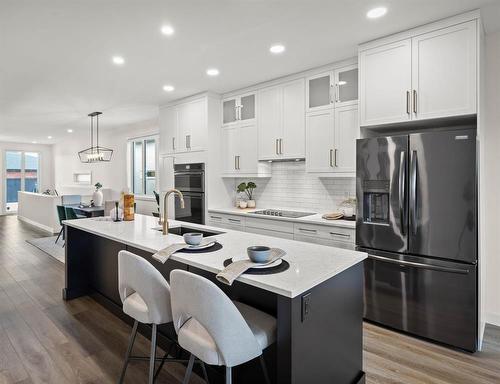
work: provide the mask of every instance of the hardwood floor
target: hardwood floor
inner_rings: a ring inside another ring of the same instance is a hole
[[[0,220],[0,384],[57,383],[115,383],[118,378],[129,335],[130,328],[91,299],[87,297],[65,302],[61,298],[61,292],[64,282],[64,265],[27,243],[26,239],[45,235],[18,221],[15,216],[2,216]],[[471,355],[452,350],[383,329],[366,323],[364,342],[364,368],[367,373],[367,384],[389,383],[422,384],[432,383],[447,384],[500,383],[500,328],[487,327],[484,351]],[[157,383],[180,383],[185,368],[177,364],[168,364],[162,371]],[[147,363],[131,362],[127,371],[126,383],[146,383]],[[147,354],[149,346],[147,339],[138,336],[136,353]],[[201,379],[194,377],[191,383],[203,383]]]

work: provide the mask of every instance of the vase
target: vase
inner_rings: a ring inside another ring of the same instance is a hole
[[[101,190],[97,190],[93,192],[92,201],[93,199],[94,206],[98,207],[102,206],[103,202],[103,195]]]
[[[255,200],[248,200],[247,203],[247,207],[250,208],[254,208],[256,207],[256,203]]]
[[[247,208],[247,201],[243,201],[245,200],[241,201],[240,202],[239,204],[240,208],[244,209]]]

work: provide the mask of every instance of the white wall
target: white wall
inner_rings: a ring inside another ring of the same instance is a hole
[[[291,208],[297,210],[311,210],[314,212],[323,213],[335,211],[340,203],[350,197],[355,197],[355,178],[321,178],[315,174],[307,173],[305,167],[305,162],[272,162],[272,178],[253,179],[247,178],[236,179],[232,187],[234,191],[237,185],[243,181],[247,182],[252,181],[256,183],[257,187],[254,192],[254,198],[259,208]],[[232,200],[228,204],[232,204],[236,197],[236,192],[233,193]]]
[[[60,194],[78,193],[84,195],[91,195],[93,190],[93,184],[100,181],[104,188],[112,189],[116,195],[127,186],[127,141],[132,138],[158,134],[158,124],[156,120],[130,126],[108,132],[101,130],[99,145],[114,149],[112,161],[90,164],[81,163],[77,154],[81,150],[90,146],[88,132],[83,132],[79,135],[75,133],[62,142],[55,144],[53,149],[54,159],[54,181],[56,188]],[[92,185],[87,187],[73,183],[73,174],[77,172],[88,172],[92,172]],[[156,211],[156,202],[137,200],[137,213],[151,214],[152,211]]]
[[[500,234],[500,202],[498,197],[500,189],[500,31],[486,36],[486,72],[485,81],[486,85],[485,106],[484,156],[485,176],[484,180],[485,194],[485,201],[481,202],[486,206],[484,233],[484,244],[483,255],[487,257],[485,311],[486,322],[495,324],[500,326],[500,243],[498,239]]]
[[[40,172],[41,182],[38,186],[39,190],[42,191],[46,189],[54,189],[53,156],[52,145],[31,144],[7,142],[0,142],[0,172],[2,181],[0,189],[0,215],[6,213],[5,208],[5,202],[4,198],[5,186],[3,183],[4,172],[5,152],[9,150],[23,151],[40,152]]]

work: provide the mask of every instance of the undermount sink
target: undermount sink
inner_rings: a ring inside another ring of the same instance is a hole
[[[178,227],[171,227],[168,229],[168,233],[169,233],[181,236],[185,234],[186,233],[199,233],[203,234],[203,237],[208,237],[222,234],[225,232],[219,232],[203,230],[196,228],[188,227],[184,226],[180,226]],[[153,229],[158,231],[162,231],[161,227],[154,228]]]

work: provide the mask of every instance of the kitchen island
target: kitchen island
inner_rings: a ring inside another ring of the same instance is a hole
[[[122,312],[118,289],[118,252],[125,249],[135,253],[151,262],[168,280],[170,271],[174,269],[183,269],[204,276],[217,284],[231,297],[269,313],[277,318],[277,343],[264,352],[271,372],[273,383],[363,383],[362,354],[363,270],[362,262],[366,257],[365,253],[313,244],[169,220],[171,230],[180,234],[181,227],[218,233],[214,236],[224,247],[216,252],[194,253],[175,253],[164,265],[153,259],[152,254],[172,243],[182,242],[182,237],[172,233],[166,236],[157,230],[157,219],[137,214],[133,222],[114,222],[96,218],[65,221],[66,241],[66,282],[62,297],[68,300],[84,295],[90,295],[118,316],[131,322]],[[224,260],[236,256],[244,255],[247,247],[253,245],[265,245],[286,250],[285,260],[290,263],[290,268],[283,272],[271,275],[242,275],[230,286],[221,285],[214,276],[223,269]],[[235,381],[239,383],[255,383],[263,380],[257,362],[251,362],[235,369]],[[211,382],[219,382],[222,378],[215,367],[209,371]],[[160,335],[170,335],[171,329],[167,327],[159,327]],[[168,348],[168,339],[160,337],[159,344]],[[147,337],[148,331],[143,329]]]

